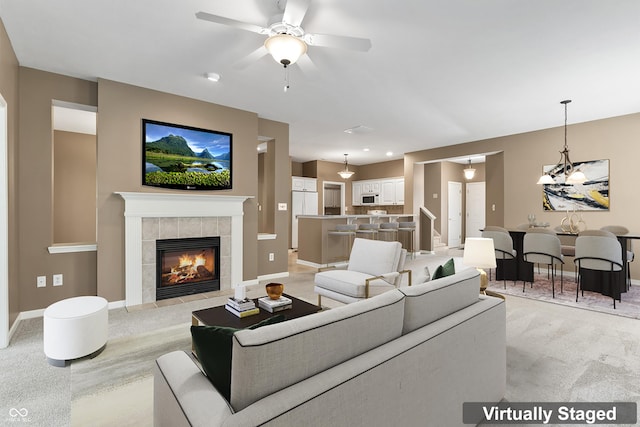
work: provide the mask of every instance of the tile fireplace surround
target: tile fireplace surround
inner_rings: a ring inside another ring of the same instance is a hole
[[[125,201],[125,306],[132,306],[155,301],[155,240],[161,238],[194,237],[203,237],[217,235],[221,236],[221,289],[230,289],[232,285],[241,283],[243,279],[242,255],[243,251],[243,204],[248,196],[221,196],[215,195],[117,192]]]

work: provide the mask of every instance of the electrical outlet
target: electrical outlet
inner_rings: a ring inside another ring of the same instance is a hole
[[[274,253],[269,253],[269,261],[274,261],[275,257]]]
[[[281,211],[286,211],[287,209],[287,203],[278,203],[278,210]]]
[[[53,277],[53,286],[62,286],[63,284],[63,275],[61,274],[54,274]]]
[[[46,276],[38,276],[37,279],[37,287],[46,287]]]

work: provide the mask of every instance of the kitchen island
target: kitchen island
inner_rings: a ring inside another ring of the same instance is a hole
[[[330,236],[328,231],[335,230],[337,224],[354,224],[413,221],[414,216],[410,214],[393,214],[375,215],[299,215],[298,217],[298,263],[318,268],[332,264],[346,261],[349,257],[347,236]]]

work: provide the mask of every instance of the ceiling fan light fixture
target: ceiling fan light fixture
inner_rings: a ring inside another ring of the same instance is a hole
[[[307,44],[300,38],[287,34],[275,34],[266,39],[264,46],[275,61],[287,67],[287,66],[295,63],[300,57],[306,53],[307,49]]]

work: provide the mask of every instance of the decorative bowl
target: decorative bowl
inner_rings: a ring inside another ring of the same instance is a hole
[[[279,299],[281,296],[284,290],[284,286],[283,284],[275,283],[270,283],[265,286],[267,294],[268,295],[270,299],[275,300]]]

